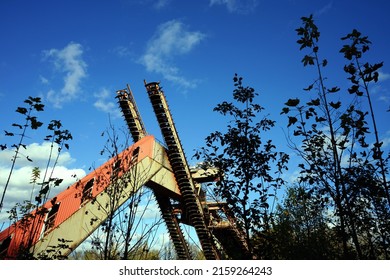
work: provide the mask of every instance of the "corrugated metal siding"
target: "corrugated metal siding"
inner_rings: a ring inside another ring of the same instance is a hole
[[[52,201],[55,203],[60,203],[59,209],[57,213],[51,230],[57,227],[67,219],[74,213],[80,209],[82,199],[82,195],[84,187],[91,179],[95,178],[92,194],[89,200],[94,198],[106,189],[110,182],[109,176],[110,178],[115,161],[121,158],[121,169],[123,169],[118,175],[120,176],[131,168],[131,165],[140,161],[144,158],[147,157],[153,158],[154,141],[155,141],[153,136],[145,136],[139,141],[121,153],[116,158],[112,158],[95,170],[90,173],[80,180],[69,187],[58,195],[53,199],[47,202],[42,206],[50,211],[53,205]],[[0,233],[0,242],[1,242],[11,235],[12,239],[8,249],[8,256],[15,256],[20,246],[27,241],[28,237],[21,229],[15,230],[20,224],[20,221],[16,225],[11,226]],[[33,243],[37,242],[43,230],[44,222],[45,218],[40,220],[39,224],[34,226],[38,233]],[[139,148],[137,158],[133,159],[133,151],[137,148]],[[34,217],[35,210],[31,213]],[[39,221],[35,218],[35,222]]]

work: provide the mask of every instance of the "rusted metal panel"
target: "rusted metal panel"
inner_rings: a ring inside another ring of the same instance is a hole
[[[179,191],[166,154],[165,148],[156,142],[153,136],[145,136],[139,141],[121,153],[90,173],[44,204],[42,208],[47,210],[43,215],[36,215],[35,211],[31,213],[30,227],[23,227],[27,230],[21,230],[22,225],[20,221],[0,233],[0,244],[4,241],[8,242],[11,236],[11,240],[5,249],[6,257],[11,258],[16,256],[20,247],[26,244],[34,245],[34,255],[52,246],[58,245],[58,238],[69,240],[71,249],[76,247],[96,229],[98,225],[107,218],[109,212],[116,209],[101,209],[101,205],[106,205],[110,199],[110,195],[106,192],[111,188],[116,188],[115,184],[121,184],[121,180],[128,176],[132,176],[124,183],[122,190],[127,195],[121,195],[116,207],[124,203],[131,195],[141,187],[149,182],[157,184],[174,194],[180,195]],[[45,223],[48,217],[50,222]],[[63,254],[71,253],[68,251]]]

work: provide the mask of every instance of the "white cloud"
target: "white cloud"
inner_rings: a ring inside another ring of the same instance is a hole
[[[388,131],[387,132],[381,141],[383,142],[382,147],[382,149],[388,148],[390,145],[390,130]]]
[[[33,143],[26,146],[26,149],[20,149],[20,153],[27,155],[33,162],[28,161],[25,157],[19,156],[16,162],[16,167],[18,168],[24,166],[33,166],[44,167],[46,164],[50,153],[51,143],[45,142],[41,144],[37,143]],[[58,160],[58,165],[67,165],[73,163],[74,159],[72,159],[69,152],[64,149],[60,154]],[[4,166],[4,163],[9,162],[10,164],[11,159],[14,155],[14,150],[7,149],[0,152],[0,163],[1,161],[0,167]],[[52,154],[52,158],[56,158],[58,154],[58,144],[54,143]]]
[[[51,58],[57,70],[62,72],[65,74],[63,78],[64,83],[62,88],[58,90],[51,89],[47,94],[47,98],[56,108],[61,108],[64,103],[69,102],[77,98],[81,91],[80,86],[81,80],[86,77],[87,73],[86,74],[87,65],[82,57],[83,51],[81,44],[71,42],[67,46],[62,49],[52,49],[44,51],[45,58]]]
[[[390,146],[390,137],[387,137],[383,139],[382,140],[383,143],[382,148],[386,148]]]
[[[203,33],[196,31],[187,31],[185,26],[179,21],[174,20],[161,24],[158,28],[156,32],[149,42],[145,53],[140,59],[140,63],[144,65],[148,71],[157,73],[163,75],[164,78],[186,88],[195,87],[195,81],[190,81],[180,75],[179,70],[172,62],[173,57],[177,55],[183,55],[188,53],[206,37]]]
[[[113,49],[112,52],[113,53],[118,56],[123,58],[124,57],[128,57],[132,56],[133,53],[132,52],[130,48],[125,46],[120,45],[122,46],[118,46]]]
[[[171,1],[172,0],[159,0],[155,2],[153,6],[156,10],[159,10],[167,6]]]
[[[46,78],[42,76],[39,76],[40,80],[42,84],[49,84],[49,80]]]
[[[389,73],[385,73],[381,71],[378,71],[379,75],[379,82],[382,82],[390,79],[390,75]]]
[[[152,192],[148,192],[148,190],[143,189],[142,192],[142,200],[140,205],[139,206],[136,210],[136,216],[138,219],[142,219],[157,220],[161,218],[161,212],[158,205],[154,198],[154,196]]]
[[[6,220],[8,216],[6,212],[18,202],[22,202],[24,200],[29,200],[32,194],[33,200],[38,190],[38,186],[33,190],[32,186],[30,183],[33,167],[38,167],[41,172],[41,179],[37,182],[42,182],[47,161],[49,157],[50,149],[50,143],[33,143],[28,145],[26,150],[22,150],[34,161],[30,162],[23,157],[18,158],[9,183],[5,197],[3,208],[0,214],[0,221]],[[85,176],[87,174],[83,169],[67,167],[76,160],[71,157],[70,153],[65,151],[60,154],[57,165],[54,170],[51,168],[48,169],[48,175],[53,171],[52,177],[64,179],[61,185],[55,188],[51,191],[50,196],[54,196],[79,179]],[[0,152],[0,191],[2,195],[10,171],[11,163],[11,159],[14,154],[14,151],[7,149]],[[58,152],[58,146],[55,144],[53,151],[53,158],[57,156]]]
[[[98,92],[93,95],[98,99],[94,102],[94,107],[98,109],[100,111],[110,114],[111,117],[117,118],[121,117],[121,113],[119,108],[117,104],[109,100],[113,100],[112,94],[108,89],[104,88]]]
[[[258,4],[258,0],[210,0],[209,4],[210,6],[219,5],[225,5],[227,9],[230,13],[247,14],[254,11]]]
[[[333,5],[333,1],[330,2],[321,8],[317,11],[314,13],[318,16],[322,16],[321,15],[325,14],[332,9]]]
[[[390,103],[390,97],[387,95],[382,95],[378,97],[378,100],[386,103]]]

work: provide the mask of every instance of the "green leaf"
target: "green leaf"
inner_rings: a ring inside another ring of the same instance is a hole
[[[14,133],[6,131],[7,130],[4,130],[5,134],[5,136],[12,136],[10,137],[14,136]]]
[[[294,136],[298,136],[303,134],[301,130],[294,130],[293,134]]]
[[[322,117],[316,117],[316,122],[321,122],[326,121],[326,118]]]
[[[303,62],[304,66],[307,66],[308,64],[310,65],[314,65],[314,58],[313,56],[305,55],[301,62]]]
[[[320,104],[320,99],[318,98],[316,99],[314,99],[307,103],[307,105],[312,106],[319,106]]]
[[[339,91],[341,89],[338,87],[334,87],[330,89],[329,88],[328,93],[335,93]]]
[[[309,85],[309,87],[303,89],[303,90],[308,91],[309,91],[313,88],[314,84],[310,84],[312,85]]]
[[[289,121],[288,127],[296,123],[296,122],[299,120],[295,117],[290,116],[288,117]]]
[[[339,52],[344,54],[344,57],[349,60],[352,60],[352,58],[354,54],[354,50],[348,45],[344,45],[340,50]]]
[[[44,104],[35,104],[34,107],[36,111],[43,111],[44,109]]]
[[[29,98],[24,101],[26,104],[32,105],[33,103],[33,99],[30,95]]]
[[[25,115],[28,111],[26,108],[22,107],[18,107],[16,110],[16,112],[20,113],[21,114]]]
[[[299,28],[294,31],[296,31],[298,35],[303,35],[305,33],[305,29],[302,27]]]
[[[300,101],[299,99],[290,99],[284,104],[291,107],[294,107],[298,105]]]
[[[17,127],[21,129],[24,128],[19,124],[13,123],[12,126]]]
[[[348,90],[348,91],[350,94],[357,93],[359,89],[359,85],[352,85]]]
[[[63,181],[63,179],[58,179],[58,178],[54,180],[54,186],[59,186]]]
[[[335,103],[334,102],[330,102],[329,104],[332,108],[336,109],[340,108],[341,104],[341,102],[339,101]]]
[[[312,112],[308,110],[308,111],[305,112],[305,118],[308,119],[313,116],[313,113]]]
[[[31,123],[31,129],[37,129],[43,125],[43,123],[39,121],[38,122],[36,117],[33,117],[29,118],[29,119]]]
[[[282,110],[281,114],[285,114],[289,113],[290,109],[288,107],[284,107]]]

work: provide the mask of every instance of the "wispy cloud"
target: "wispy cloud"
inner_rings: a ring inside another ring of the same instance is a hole
[[[155,2],[153,6],[155,9],[159,10],[166,7],[171,1],[172,0],[159,0]]]
[[[181,21],[173,20],[162,24],[158,27],[156,32],[149,41],[145,52],[138,61],[145,66],[147,71],[154,72],[162,75],[165,79],[175,83],[186,88],[190,88],[195,86],[193,81],[188,80],[180,74],[180,70],[172,63],[174,56],[187,54],[205,38],[205,34],[198,31],[188,31]]]
[[[46,85],[49,84],[49,80],[46,78],[40,75],[39,78],[42,84]]]
[[[168,6],[172,1],[173,0],[130,0],[131,4],[147,6],[147,7],[152,8],[156,10],[161,10]]]
[[[26,146],[25,152],[33,162],[31,162],[22,157],[18,158],[6,194],[4,204],[4,208],[0,215],[0,222],[6,220],[8,214],[5,212],[19,202],[30,198],[32,192],[34,198],[37,193],[38,187],[36,187],[34,191],[30,183],[33,167],[38,167],[41,171],[41,180],[43,180],[43,176],[49,156],[51,147],[51,143],[46,142],[44,143],[32,143]],[[60,178],[64,180],[61,185],[53,189],[50,195],[54,196],[79,179],[85,176],[86,172],[81,169],[69,167],[75,160],[68,151],[62,151],[59,157],[57,165],[53,173],[53,177]],[[10,149],[0,151],[0,186],[4,186],[9,174],[12,156],[14,155],[14,151]],[[56,143],[54,147],[52,157],[55,158],[58,152],[58,147]],[[50,175],[52,169],[50,167],[49,173]],[[4,191],[1,187],[0,191]]]
[[[320,8],[320,9],[315,12],[316,17],[317,16],[320,16],[324,14],[325,14],[332,9],[333,5],[333,1],[330,2],[324,6]]]
[[[210,6],[219,5],[225,5],[227,9],[230,13],[247,14],[252,12],[255,11],[255,10],[258,5],[258,0],[210,0],[209,4]]]
[[[51,147],[51,143],[45,142],[41,144],[37,143],[32,143],[26,146],[26,150],[28,153],[29,159],[30,157],[33,161],[32,163],[23,157],[18,158],[15,165],[17,168],[25,166],[29,166],[33,167],[37,166],[40,167],[44,167],[47,163],[47,159],[49,156]],[[15,151],[10,149],[6,149],[0,152],[0,163],[1,161],[0,167],[6,163],[11,161],[11,159],[14,155]],[[70,164],[74,161],[68,152],[64,150],[59,156],[58,161],[58,165],[66,165]],[[54,144],[55,146],[52,152],[52,156],[55,158],[58,154],[58,145]]]
[[[384,82],[390,79],[390,74],[380,71],[378,71],[379,75],[378,79],[378,83],[374,84],[370,89],[370,92],[375,95],[376,95],[378,100],[382,102],[389,103],[390,103],[390,99],[389,90],[385,83]]]
[[[379,78],[378,76],[379,82],[382,82],[390,79],[390,75],[389,73],[385,73],[381,71],[377,72],[379,73]]]
[[[383,142],[382,147],[383,149],[389,147],[390,145],[390,129],[381,140]]]
[[[390,103],[390,96],[382,94],[382,96],[381,94],[378,98],[379,101],[386,103]]]
[[[87,74],[87,65],[82,57],[83,53],[83,49],[81,45],[77,43],[71,42],[62,49],[52,49],[44,51],[44,57],[47,59],[51,59],[57,71],[64,73],[63,80],[63,86],[60,90],[51,88],[47,94],[47,98],[56,108],[61,108],[63,104],[71,101],[77,98],[81,91],[80,84],[83,78],[85,78]]]
[[[113,94],[107,89],[106,88],[102,88],[99,92],[95,93],[94,95],[97,99],[94,104],[94,107],[101,111],[105,113],[110,114],[110,116],[114,118],[118,118],[122,116],[119,109],[116,103],[112,102],[113,98]]]
[[[125,46],[121,46],[123,45],[119,46],[118,46],[113,49],[112,48],[112,53],[113,53],[118,56],[124,58],[122,57],[127,57],[132,56],[133,53],[132,52],[130,48]]]

